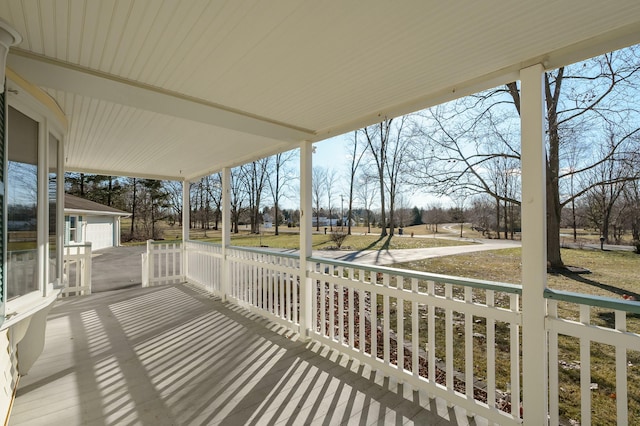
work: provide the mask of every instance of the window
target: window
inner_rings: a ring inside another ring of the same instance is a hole
[[[67,240],[70,244],[77,243],[82,243],[82,216],[68,216],[68,225],[69,231]]]
[[[9,107],[7,132],[8,136],[7,194],[7,301],[39,289],[39,281],[37,255],[37,243],[38,225],[37,221],[38,201],[38,143],[39,123],[12,107]]]

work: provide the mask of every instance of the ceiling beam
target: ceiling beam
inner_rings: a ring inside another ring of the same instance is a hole
[[[7,60],[7,66],[35,85],[46,88],[79,94],[87,97],[106,100],[115,103],[171,116],[182,118],[236,131],[287,142],[298,142],[315,138],[315,131],[301,128],[254,115],[196,98],[107,74],[37,55],[18,49],[12,49]]]

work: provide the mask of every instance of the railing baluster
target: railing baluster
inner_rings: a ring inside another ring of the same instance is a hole
[[[495,345],[495,321],[493,317],[486,317],[486,341],[487,363],[487,404],[491,407],[495,407],[496,402],[495,398],[496,392],[495,360],[496,356]],[[493,309],[495,305],[495,294],[493,290],[486,290],[485,296],[486,300],[486,304],[489,309]]]
[[[277,271],[273,273],[276,275],[279,286],[279,292],[280,300],[279,313],[280,317],[284,319],[287,318],[285,300],[286,295],[285,290],[285,284],[286,286],[285,278],[285,274],[281,272]],[[277,259],[273,255],[273,264],[277,264]]]
[[[473,398],[474,394],[474,373],[473,368],[474,364],[473,355],[474,344],[473,327],[473,315],[468,312],[464,312],[465,332],[465,393],[469,398]],[[464,287],[464,297],[465,303],[472,304],[472,287]]]
[[[378,279],[377,274],[372,272],[370,278],[372,291],[370,293],[369,306],[370,328],[371,351],[371,355],[373,359],[377,359],[377,348],[378,344],[377,339],[377,329],[378,325],[377,316],[377,295],[376,288]]]
[[[333,265],[330,265],[329,276],[327,283],[328,299],[328,314],[329,319],[328,330],[328,335],[331,340],[335,340],[335,324],[336,320],[335,315],[335,286],[333,283],[333,279],[335,275],[335,269]]]
[[[313,325],[312,329],[317,333],[319,330],[318,324],[319,294],[319,282],[315,279],[311,279],[312,287],[311,291],[312,297],[312,319],[311,321]],[[301,270],[300,282],[300,286],[305,285],[304,275],[301,275],[305,272]],[[318,271],[323,265],[315,263],[312,266],[313,270]],[[302,294],[302,292],[299,293]]]
[[[298,305],[298,299],[300,293],[298,283],[301,282],[301,278],[298,278],[303,274],[299,269],[299,265],[296,269],[299,271],[297,274],[293,274],[292,277],[293,283],[292,281],[293,292],[292,296],[293,304],[293,309],[292,307],[293,315],[293,320],[295,324],[299,324]],[[291,262],[294,263],[294,261]]]
[[[365,306],[365,291],[360,290],[359,292],[359,347],[361,355],[366,353],[366,342],[365,331],[366,327]],[[361,269],[359,272],[359,278],[361,283],[365,283],[365,271]]]
[[[419,346],[420,334],[419,321],[420,317],[418,300],[416,301],[419,288],[417,278],[411,278],[411,287],[412,295],[414,298],[411,303],[412,311],[411,315],[412,325],[411,335],[412,353],[412,372],[414,377],[418,377],[420,375],[419,366]],[[428,333],[427,335],[429,342],[431,337]]]
[[[616,393],[617,415],[617,423],[620,425],[625,425],[629,423],[628,414],[627,367],[627,349],[623,346],[616,346],[615,351],[616,355]],[[627,332],[626,321],[626,312],[617,310],[615,310],[615,329],[622,332]]]
[[[435,336],[435,301],[433,300],[435,297],[435,283],[432,281],[428,281],[428,293],[432,299],[428,306],[427,330],[428,342],[428,348],[427,352],[428,360],[428,377],[432,384],[436,385],[436,375]]]
[[[397,348],[396,352],[397,354],[396,363],[399,370],[403,372],[404,366],[404,298],[400,296],[396,298],[396,328]],[[401,290],[404,288],[404,277],[400,276],[396,276],[396,287]],[[398,293],[402,296],[402,291]]]
[[[517,418],[520,417],[520,379],[521,375],[520,368],[520,338],[519,325],[516,323],[510,322],[510,347],[511,369],[511,412],[513,416]],[[510,310],[513,312],[518,312],[520,303],[518,294],[509,294],[510,304]]]
[[[554,327],[551,327],[548,332],[549,356],[549,406],[550,424],[559,424],[559,376],[558,365],[559,361],[558,346],[558,334]],[[557,302],[553,300],[547,300],[547,311],[549,318],[557,318],[558,306]]]
[[[338,313],[339,326],[338,331],[339,335],[338,342],[343,343],[345,339],[344,338],[344,292],[342,284],[337,284],[338,298],[338,306],[339,304]],[[343,267],[341,265],[338,269],[338,275],[340,279],[342,279],[344,271]]]
[[[591,343],[589,339],[585,338],[580,338],[580,363],[581,415],[581,419],[580,423],[587,425],[591,424],[591,392],[590,388],[591,378],[591,358],[590,349]],[[580,305],[580,322],[585,325],[590,325],[590,307],[586,305]]]
[[[445,350],[446,386],[448,391],[452,392],[454,387],[453,366],[453,311],[448,308],[445,311]],[[448,300],[453,300],[452,288],[452,284],[445,283],[445,298]]]
[[[385,364],[389,366],[390,360],[390,320],[389,316],[390,308],[390,300],[389,296],[386,292],[383,296],[382,322],[383,324],[383,339],[382,343],[383,347],[383,359]],[[386,273],[383,276],[383,285],[385,288],[389,288],[390,282],[390,274]]]
[[[349,347],[354,348],[354,326],[355,322],[354,317],[355,317],[354,296],[354,290],[352,286],[349,286],[348,291],[348,309],[347,309],[349,321],[348,326],[349,327],[348,342]],[[349,270],[349,277],[352,282],[353,280],[353,270],[351,267]]]

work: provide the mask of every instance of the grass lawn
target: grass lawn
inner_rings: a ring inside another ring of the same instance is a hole
[[[622,294],[633,295],[640,301],[640,281],[637,276],[640,265],[640,255],[630,252],[562,249],[562,257],[565,264],[589,269],[591,274],[547,274],[549,288],[622,299]],[[400,264],[395,267],[449,275],[520,284],[521,280],[521,269],[520,248],[450,256]],[[601,425],[615,424],[616,399],[615,382],[615,347],[591,342],[591,383],[596,383],[598,388],[592,391],[592,423]],[[580,420],[579,355],[579,340],[574,338],[560,335],[559,344],[560,415],[565,419]],[[640,352],[629,350],[627,371],[630,424],[640,424]],[[591,320],[593,324],[608,327],[613,326],[613,311],[592,307]],[[474,348],[476,363],[474,374],[480,378],[487,365],[482,358],[487,350],[481,343]],[[503,385],[508,369],[508,353],[504,356],[497,351],[498,386]],[[578,320],[579,313],[575,306],[560,302],[558,309],[560,316]],[[640,333],[640,316],[629,314],[627,318],[627,330],[636,333]],[[508,329],[496,324],[496,344],[508,339]],[[464,360],[464,343],[456,344],[456,359]],[[474,332],[485,333],[485,325],[474,323]],[[444,343],[443,332],[436,336],[438,346]]]

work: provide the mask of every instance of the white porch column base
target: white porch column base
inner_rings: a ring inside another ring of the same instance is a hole
[[[546,285],[547,266],[546,245],[546,175],[544,129],[544,115],[543,66],[539,64],[521,70],[521,126],[522,172],[522,253],[522,305],[523,327],[522,334],[523,384],[523,416],[525,425],[548,425],[548,364],[547,337],[545,328],[546,302],[543,295]]]
[[[222,301],[226,301],[231,288],[230,277],[230,270],[227,257],[227,249],[230,245],[231,225],[231,193],[230,188],[231,172],[230,168],[227,167],[222,169],[222,239],[221,243],[222,249],[222,264],[221,283],[220,288]]]
[[[300,146],[300,254],[300,333],[303,340],[309,340],[312,324],[312,281],[308,276],[308,263],[306,259],[312,255],[312,159],[313,147],[311,142],[303,142]]]

